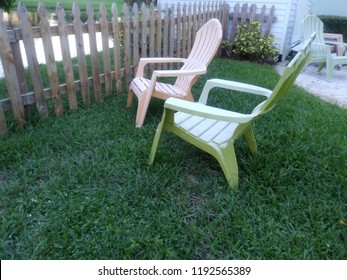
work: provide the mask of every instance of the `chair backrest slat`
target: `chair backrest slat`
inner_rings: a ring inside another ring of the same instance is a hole
[[[213,58],[217,51],[222,39],[222,27],[220,22],[216,19],[211,19],[199,29],[196,35],[194,43],[191,52],[187,58],[187,62],[181,67],[181,70],[186,70],[199,68],[203,67],[207,67]],[[187,76],[183,77],[178,77],[176,80],[175,85],[181,87],[186,91],[190,91],[192,86],[198,77],[195,76]]]

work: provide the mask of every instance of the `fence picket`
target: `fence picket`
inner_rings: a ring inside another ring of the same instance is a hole
[[[194,43],[195,39],[195,38],[198,26],[198,16],[197,18],[198,12],[198,6],[196,2],[195,1],[193,8],[191,19],[192,19],[192,40]],[[189,49],[191,49],[191,44],[190,47]]]
[[[266,36],[270,34],[271,27],[274,15],[274,11],[275,7],[273,4],[270,10],[270,13],[267,19],[267,23],[265,33]]]
[[[186,58],[187,56],[187,46],[188,38],[189,36],[187,32],[188,32],[188,26],[187,28],[188,23],[187,12],[187,5],[185,2],[183,6],[182,19],[182,34],[183,38],[182,43],[182,57]]]
[[[263,25],[264,18],[265,16],[266,6],[265,3],[262,7],[261,12],[257,18],[257,20],[261,23],[259,24]]]
[[[149,55],[150,57],[154,57],[155,49],[155,33],[156,29],[155,24],[155,15],[154,6],[151,2],[149,14],[150,14],[150,33],[149,50]]]
[[[158,57],[162,56],[162,28],[161,11],[161,7],[159,4],[157,7],[157,17],[156,34],[156,51],[157,49],[156,56]],[[161,69],[161,64],[160,67],[159,69]]]
[[[191,50],[192,40],[192,32],[194,24],[193,23],[192,6],[192,4],[190,3],[188,4],[187,19],[188,36],[187,45],[186,53],[185,57],[187,57]]]
[[[202,15],[203,11],[202,8],[202,4],[200,1],[197,5],[196,18],[196,29],[193,31],[198,31],[196,30],[200,29],[201,25]]]
[[[223,33],[225,38],[227,38],[228,28],[228,20],[229,12],[229,8],[228,4],[227,6],[221,2],[219,5],[220,15],[222,19]]]
[[[252,4],[250,8],[249,17],[250,22],[254,20],[255,20],[256,11],[257,7],[256,4]]]
[[[39,25],[40,27],[46,62],[48,78],[50,86],[54,112],[57,117],[61,117],[63,114],[62,98],[59,89],[59,83],[57,71],[56,62],[54,55],[53,46],[51,38],[50,28],[47,16],[47,11],[44,5],[40,2],[38,6],[38,10],[37,10],[40,21]]]
[[[25,75],[25,70],[23,64],[22,56],[20,46],[19,40],[14,42],[10,42],[12,53],[14,60],[15,67],[17,75],[21,93],[26,93],[28,92],[27,81]]]
[[[114,66],[115,72],[114,76],[116,81],[116,86],[117,92],[121,92],[122,88],[121,75],[122,71],[121,70],[120,48],[121,44],[119,36],[120,36],[119,32],[118,11],[117,6],[114,2],[112,5],[112,30],[113,34],[114,52]]]
[[[203,2],[202,9],[202,16],[200,24],[199,29],[201,28],[204,22],[206,22],[206,13],[207,15],[206,6],[206,2]]]
[[[182,57],[182,17],[181,6],[180,1],[177,5],[177,13],[176,30],[176,37],[175,35],[176,41],[176,53],[177,57]]]
[[[234,7],[234,11],[232,19],[231,33],[229,39],[232,43],[237,33],[237,28],[239,15],[240,9],[240,5],[238,2]]]
[[[21,20],[21,25],[20,25],[22,33],[28,65],[31,77],[33,83],[35,99],[36,107],[41,118],[44,119],[48,118],[48,110],[46,102],[44,97],[42,81],[41,77],[35,48],[33,35],[31,25],[28,18],[28,13],[25,7],[21,1],[18,6],[18,14]]]
[[[240,23],[242,23],[240,24],[246,23],[247,15],[248,4],[246,3],[245,2],[242,6],[241,19]]]
[[[147,57],[147,33],[148,35],[147,20],[148,20],[147,11],[145,3],[142,3],[141,8],[142,17],[141,15],[142,22],[141,37],[141,57]]]
[[[165,5],[164,18],[164,26],[163,46],[163,57],[168,57],[168,53],[169,35],[169,11],[168,4],[167,1]],[[166,70],[168,68],[166,63],[165,65],[164,63],[163,68]]]
[[[125,74],[126,88],[128,89],[130,85],[131,79],[131,68],[130,61],[131,57],[130,46],[130,32],[129,13],[129,9],[126,3],[124,3],[123,8],[123,18],[124,38],[124,56]]]
[[[139,59],[139,25],[138,16],[139,18],[138,10],[138,6],[136,2],[135,1],[133,8],[133,42],[132,46],[133,52],[133,63],[134,65],[138,65]],[[135,71],[137,70],[136,68]]]
[[[100,15],[100,27],[102,39],[102,50],[103,58],[104,74],[105,92],[106,96],[110,95],[112,91],[112,82],[111,71],[110,56],[109,39],[108,22],[106,16],[106,11],[105,7],[103,3],[100,3],[99,13]]]
[[[2,63],[7,85],[8,90],[11,102],[12,110],[16,121],[19,128],[23,128],[25,121],[25,115],[23,102],[21,96],[20,88],[17,75],[15,68],[13,55],[9,44],[7,32],[6,27],[3,23],[3,21],[0,21],[0,50]],[[8,130],[6,122],[3,107],[1,102],[0,105],[0,135],[6,134]],[[2,18],[4,13],[0,9],[0,17]]]
[[[209,19],[213,18],[214,14],[213,7],[213,3],[209,2],[207,4],[207,12],[208,10],[206,21],[211,20]]]
[[[175,19],[174,4],[172,4],[170,10],[170,18],[169,35],[170,33],[169,40],[169,55],[170,57],[174,57],[175,33]],[[173,65],[171,63],[170,65],[170,69],[172,69]]]
[[[63,65],[64,73],[66,88],[68,96],[69,104],[69,108],[73,110],[77,109],[77,100],[74,83],[74,78],[72,62],[70,50],[69,45],[67,30],[67,26],[65,18],[65,12],[63,6],[59,3],[57,3],[56,12],[58,19],[58,28],[60,40],[60,44],[62,53]]]
[[[87,12],[88,18],[87,22],[89,38],[90,51],[91,57],[90,55],[92,68],[93,84],[94,98],[98,101],[102,99],[101,87],[100,82],[100,77],[99,72],[100,74],[99,63],[98,54],[96,40],[96,31],[93,8],[91,3],[87,3]]]
[[[90,103],[90,95],[88,78],[86,61],[83,36],[82,23],[81,18],[80,20],[81,14],[80,9],[77,3],[73,3],[72,12],[72,13],[74,17],[73,24],[75,34],[75,38],[77,54],[78,66],[80,82],[80,86],[82,95],[82,99],[85,105],[86,104]]]

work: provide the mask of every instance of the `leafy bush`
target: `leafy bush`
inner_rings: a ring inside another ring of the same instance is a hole
[[[337,16],[328,16],[320,15],[318,16],[323,23],[324,25],[324,32],[329,33],[342,34],[344,39],[344,42],[347,42],[347,17]]]
[[[235,38],[233,47],[234,47],[233,51],[236,56],[240,58],[252,61],[258,63],[265,63],[272,64],[276,62],[278,58],[278,52],[277,48],[273,44],[274,36],[272,35],[264,36],[261,31],[261,24],[257,21],[252,21],[248,26],[245,24],[240,24],[238,27],[238,32]]]

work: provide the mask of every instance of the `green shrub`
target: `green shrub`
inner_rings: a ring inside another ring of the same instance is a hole
[[[261,31],[261,24],[257,21],[252,21],[248,26],[245,24],[240,24],[238,27],[238,32],[235,38],[233,48],[234,46],[233,52],[238,58],[249,60],[253,62],[260,63],[265,63],[272,64],[276,62],[278,58],[278,52],[277,48],[273,44],[274,36],[272,35],[264,36]]]
[[[319,15],[318,17],[320,18],[324,25],[324,32],[329,33],[342,34],[343,36],[344,42],[347,42],[347,17],[337,16],[329,16]]]

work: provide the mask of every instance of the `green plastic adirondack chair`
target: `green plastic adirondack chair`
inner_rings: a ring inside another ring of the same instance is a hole
[[[331,53],[331,45],[347,46],[347,44],[343,43],[328,41],[324,41],[323,27],[324,27],[323,23],[317,16],[313,15],[307,15],[302,21],[302,31],[304,39],[305,40],[309,39],[312,33],[316,32],[316,36],[312,44],[311,53],[311,59],[308,63],[320,63],[318,70],[319,72],[326,65],[327,76],[327,80],[331,82],[333,75],[335,65],[340,65],[347,64],[347,55],[341,56],[337,56]]]
[[[150,157],[150,164],[153,163],[161,135],[165,130],[169,130],[183,139],[215,157],[221,166],[230,187],[236,188],[238,185],[238,166],[234,148],[234,142],[243,135],[252,154],[255,154],[257,150],[256,142],[252,128],[252,122],[273,108],[293,84],[296,78],[310,58],[310,49],[314,34],[310,39],[306,41],[302,48],[288,65],[276,86],[272,91],[268,89],[248,84],[218,79],[208,80],[203,89],[202,93],[198,102],[191,102],[184,100],[174,98],[170,98],[165,102],[162,119],[157,129],[152,146]],[[217,87],[264,96],[266,99],[254,108],[251,114],[244,114],[213,107],[206,105],[209,93],[211,89]]]

